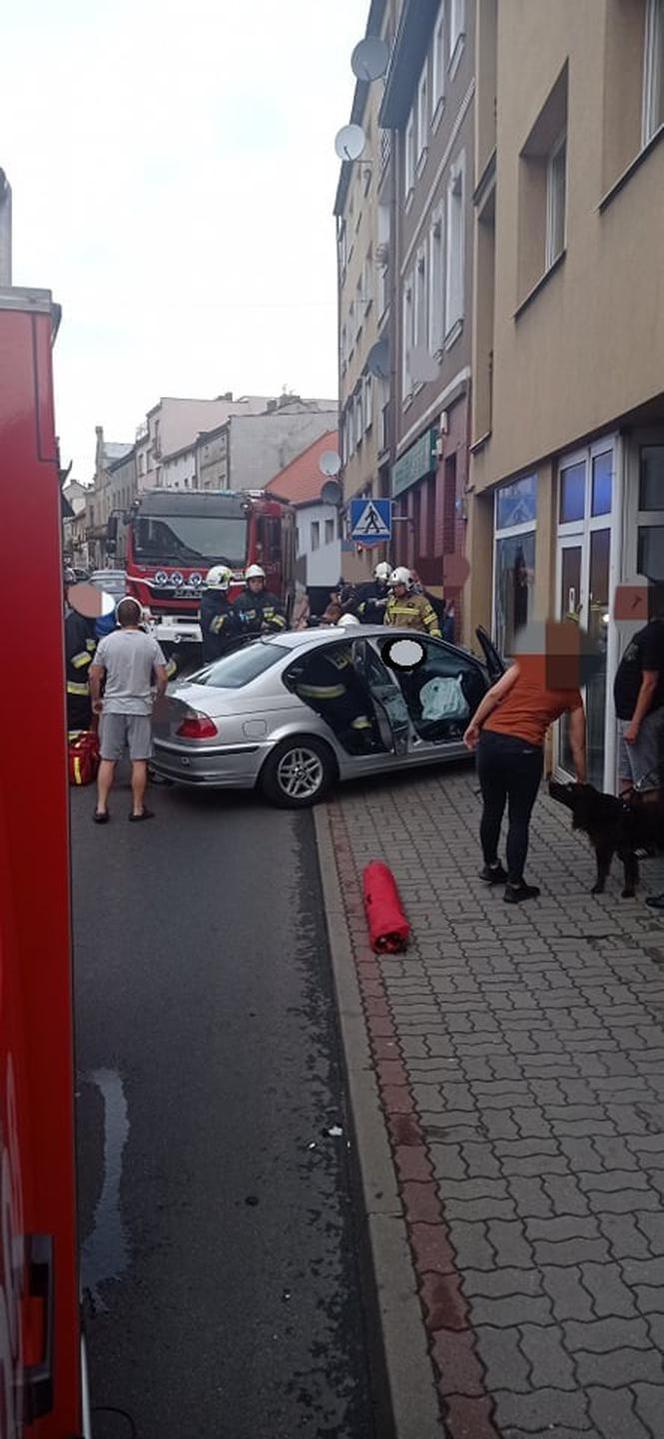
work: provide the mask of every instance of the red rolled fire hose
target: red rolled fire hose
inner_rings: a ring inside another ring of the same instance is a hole
[[[394,954],[404,951],[407,946],[411,928],[404,911],[394,876],[386,864],[375,861],[366,866],[363,875],[364,900],[372,948],[377,952]]]

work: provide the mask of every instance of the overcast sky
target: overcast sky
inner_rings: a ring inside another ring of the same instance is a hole
[[[350,67],[350,50],[363,33],[369,0],[103,0],[14,0],[3,16],[3,73],[0,91],[0,158],[14,193],[14,283],[50,287],[64,312],[55,352],[57,419],[64,461],[82,481],[92,478],[95,424],[103,423],[107,440],[130,441],[146,411],[163,394],[211,397],[223,391],[279,393],[284,385],[306,395],[336,395],[336,278],[332,206],[339,171],[333,146],[335,132],[349,117],[354,82]]]

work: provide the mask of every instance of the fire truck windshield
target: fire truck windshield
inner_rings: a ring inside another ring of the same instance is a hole
[[[171,515],[167,517],[151,516],[138,516],[134,523],[134,555],[136,560],[145,564],[174,562],[178,564],[224,562],[232,568],[243,567],[246,558],[247,520],[245,516],[183,515]]]

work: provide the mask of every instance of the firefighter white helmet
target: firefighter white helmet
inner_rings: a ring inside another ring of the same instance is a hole
[[[246,581],[256,578],[265,579],[266,577],[264,569],[255,563],[248,566],[245,573],[245,577]]]
[[[349,612],[349,613],[342,614],[337,623],[337,627],[351,627],[360,625],[360,621],[357,616]]]
[[[224,591],[228,590],[232,580],[232,572],[227,566],[221,565],[214,565],[207,573],[205,581],[205,585],[209,589]]]
[[[391,574],[391,567],[385,560],[377,564],[374,569],[374,579],[378,581],[388,582]]]
[[[413,588],[413,577],[409,569],[404,566],[399,566],[391,572],[389,579],[389,583],[391,587],[398,585],[403,585],[409,590]]]

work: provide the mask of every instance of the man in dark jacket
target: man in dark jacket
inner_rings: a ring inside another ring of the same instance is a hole
[[[384,621],[387,602],[389,598],[389,580],[391,572],[391,567],[387,562],[383,561],[375,565],[373,582],[362,585],[359,591],[359,603],[356,612],[362,624],[370,625],[382,625]]]
[[[266,577],[264,571],[258,564],[252,564],[247,568],[245,577],[246,587],[235,602],[234,611],[241,625],[242,632],[257,635],[279,632],[286,628],[286,620],[280,600],[265,588]]]
[[[205,582],[205,590],[201,598],[200,613],[200,621],[202,636],[202,656],[204,664],[212,663],[226,653],[240,632],[240,623],[234,608],[229,599],[229,591],[232,578],[232,571],[224,565],[215,565],[208,571]]]
[[[90,729],[92,717],[89,678],[89,670],[94,657],[97,645],[94,620],[87,618],[70,609],[65,618],[64,628],[65,632],[66,696],[67,727],[70,734]]]
[[[614,683],[614,699],[619,731],[619,782],[622,794],[636,786],[643,791],[656,791],[662,787],[664,778],[662,768],[664,741],[664,618],[660,617],[661,595],[653,600],[654,618],[636,634],[628,645],[619,664]]]

